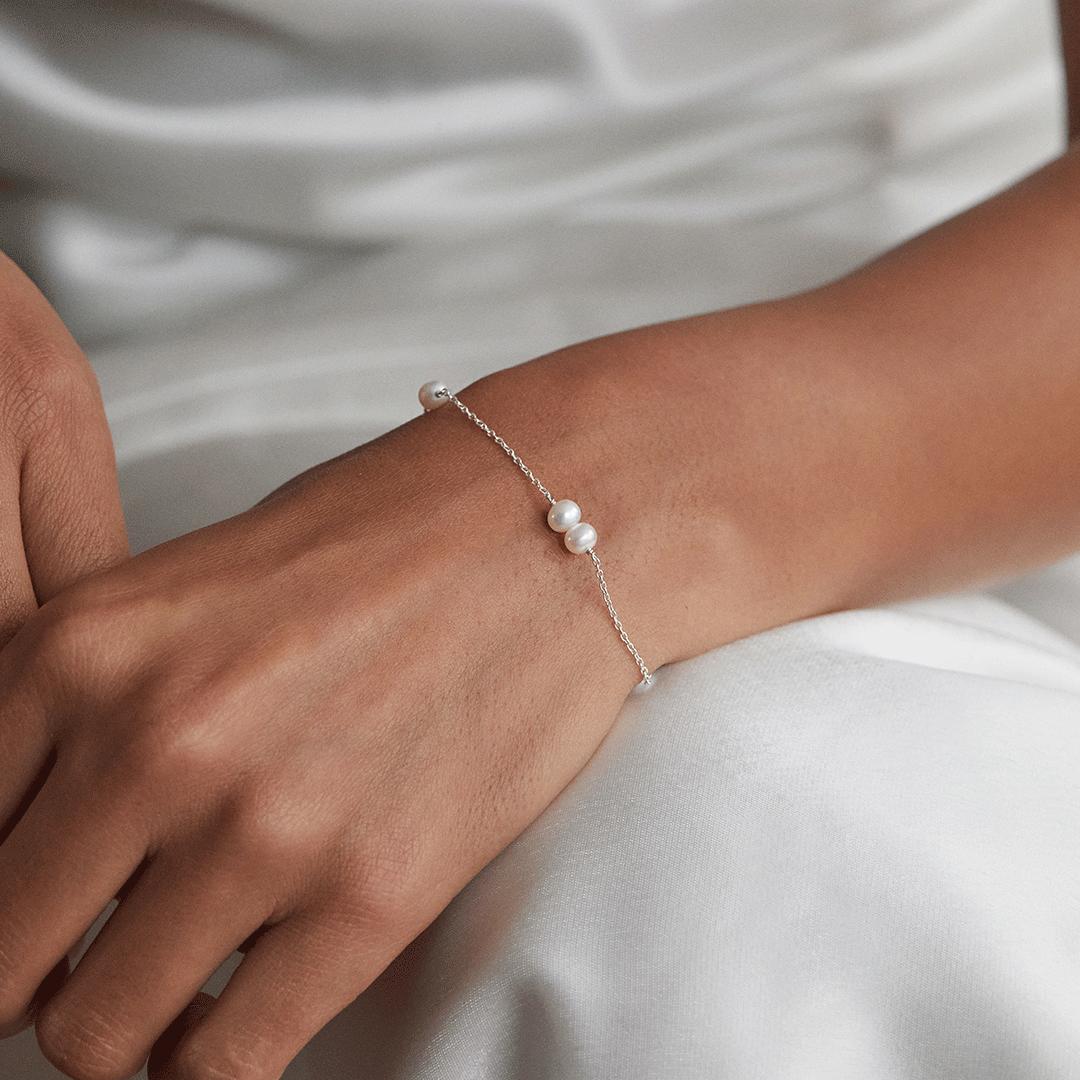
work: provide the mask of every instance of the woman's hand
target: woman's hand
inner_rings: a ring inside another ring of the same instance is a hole
[[[16,1025],[43,980],[115,895],[124,899],[79,966],[37,1016],[39,1041],[55,1065],[79,1078],[127,1077],[138,1069],[161,1034],[230,952],[256,935],[225,993],[158,1069],[168,1078],[274,1078],[315,1031],[360,992],[484,864],[527,825],[584,764],[604,736],[638,671],[608,619],[588,558],[571,556],[543,521],[547,506],[500,452],[457,412],[442,410],[298,479],[251,511],[138,556],[69,590],[43,608],[0,656],[1,818],[19,817],[0,853],[0,1023]],[[48,761],[52,769],[32,804],[19,810],[25,793]],[[608,573],[617,604],[626,598],[615,557]],[[630,622],[643,649],[652,645],[646,626]],[[501,410],[510,436],[515,410]]]
[[[547,504],[496,446],[450,406],[302,476],[245,514],[161,546],[70,588],[41,609],[0,655],[0,753],[7,764],[0,792],[0,817],[11,833],[0,849],[0,1024],[17,1025],[44,980],[115,895],[122,902],[71,977],[37,1010],[38,1039],[50,1060],[73,1077],[95,1080],[132,1075],[217,966],[245,942],[246,955],[218,1002],[201,1014],[174,1047],[168,1036],[152,1058],[155,1080],[272,1080],[322,1025],[366,987],[487,861],[528,825],[581,768],[601,742],[640,672],[612,626],[588,557],[570,555],[545,522]],[[830,590],[819,572],[808,588],[774,589],[775,546],[751,535],[770,514],[756,503],[748,516],[716,511],[718,490],[734,506],[754,483],[753,453],[736,453],[751,417],[716,426],[717,403],[687,371],[656,393],[655,364],[700,353],[709,322],[639,331],[580,345],[482,381],[462,397],[516,448],[557,497],[575,497],[597,529],[611,595],[636,645],[651,667],[813,610]],[[730,367],[730,392],[755,366],[749,349],[744,368]],[[714,427],[730,454],[700,452]]]
[[[0,254],[0,645],[7,641],[38,606],[87,573],[115,563],[129,551],[118,496],[112,446],[94,375],[84,357],[44,298],[8,258]]]

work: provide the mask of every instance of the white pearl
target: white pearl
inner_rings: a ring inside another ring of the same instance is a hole
[[[566,533],[564,540],[565,545],[570,552],[577,554],[589,552],[597,542],[597,533],[593,526],[585,522],[579,522],[571,527]]]
[[[418,394],[419,400],[426,412],[430,411],[443,405],[449,400],[447,396],[439,396],[450,392],[445,383],[436,380],[428,382],[422,386]]]
[[[561,499],[554,503],[550,508],[546,519],[551,529],[559,533],[564,533],[581,520],[581,509],[574,501],[567,499]]]

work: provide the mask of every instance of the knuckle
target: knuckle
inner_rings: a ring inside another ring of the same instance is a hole
[[[102,621],[95,604],[79,599],[73,594],[61,594],[40,609],[33,625],[36,651],[64,657],[74,657],[86,651],[102,634]]]
[[[414,908],[426,891],[418,886],[418,874],[423,865],[421,845],[416,835],[382,836],[380,845],[364,852],[362,859],[354,861],[342,899],[342,912],[351,922],[362,923],[380,933],[395,934],[400,927],[411,922]]]
[[[138,1069],[141,1059],[134,1047],[131,1033],[115,1019],[97,1010],[65,1010],[49,1002],[37,1020],[37,1039],[44,1056],[55,1066],[75,1080],[125,1080]]]
[[[173,703],[168,694],[159,695],[147,690],[148,701],[138,705],[136,722],[123,722],[121,736],[109,741],[111,756],[109,771],[124,779],[124,787],[134,791],[158,791],[163,797],[170,792],[218,791],[223,783],[228,783],[228,756],[215,752],[215,740],[208,728],[213,728],[213,719],[204,717],[198,710]]]
[[[87,579],[41,606],[22,638],[27,668],[41,684],[55,688],[55,695],[85,751],[109,772],[139,780],[163,780],[181,768],[189,775],[214,763],[213,703],[205,701],[192,689],[191,679],[181,670],[162,669],[153,657],[148,664],[131,636],[131,627],[160,622],[155,605],[98,581]]]
[[[27,656],[26,665],[41,685],[68,686],[71,672],[85,676],[94,675],[100,658],[104,621],[98,605],[70,593],[61,595],[43,606],[24,629],[24,646]]]
[[[276,787],[271,783],[263,783],[256,789],[247,789],[234,800],[228,811],[228,821],[223,830],[230,844],[250,862],[269,867],[281,867],[305,861],[320,849],[326,838],[323,816],[309,797],[301,799],[296,793]]]
[[[400,910],[401,901],[412,885],[415,852],[402,846],[380,849],[369,861],[361,880],[363,891],[374,911],[390,910],[395,911]]]
[[[39,435],[54,430],[57,424],[69,421],[96,403],[97,393],[88,366],[75,351],[34,330],[27,330],[21,337],[17,351],[8,349],[3,359],[4,383],[1,405],[10,424],[17,430]]]

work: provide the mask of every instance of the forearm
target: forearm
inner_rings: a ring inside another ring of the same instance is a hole
[[[881,463],[896,499],[883,520],[887,531],[875,539],[886,561],[875,571],[882,596],[962,585],[1019,572],[1080,547],[1080,258],[1080,152],[1078,148],[998,197],[924,235],[823,292],[820,299],[842,324],[857,319],[872,351],[867,360],[873,376],[887,391],[883,406],[892,440]]]
[[[1080,158],[1074,152],[1013,189],[826,288],[791,299],[631,332],[574,347],[481,381],[465,397],[520,451],[555,493],[576,498],[600,532],[600,545],[624,619],[652,664],[684,657],[769,626],[829,610],[968,585],[1022,571],[1080,546]]]

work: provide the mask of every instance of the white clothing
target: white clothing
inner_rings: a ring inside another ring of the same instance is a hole
[[[9,0],[0,10],[0,173],[16,178],[17,193],[0,204],[0,240],[31,268],[90,352],[105,395],[137,547],[243,508],[290,475],[416,414],[415,388],[436,375],[458,388],[484,372],[595,334],[790,292],[822,282],[1007,183],[1057,151],[1061,114],[1050,9],[1027,0],[217,0],[212,4]],[[1080,572],[1067,564],[1007,592],[1042,622],[990,597],[945,598],[883,611],[849,612],[778,629],[660,672],[658,689],[630,700],[594,761],[540,819],[478,877],[380,982],[314,1042],[287,1074],[297,1080],[725,1077],[734,1080],[914,1080],[925,1077],[1056,1080],[1080,1076],[1080,853]],[[21,1039],[0,1045],[0,1073],[22,1080],[53,1076]]]

